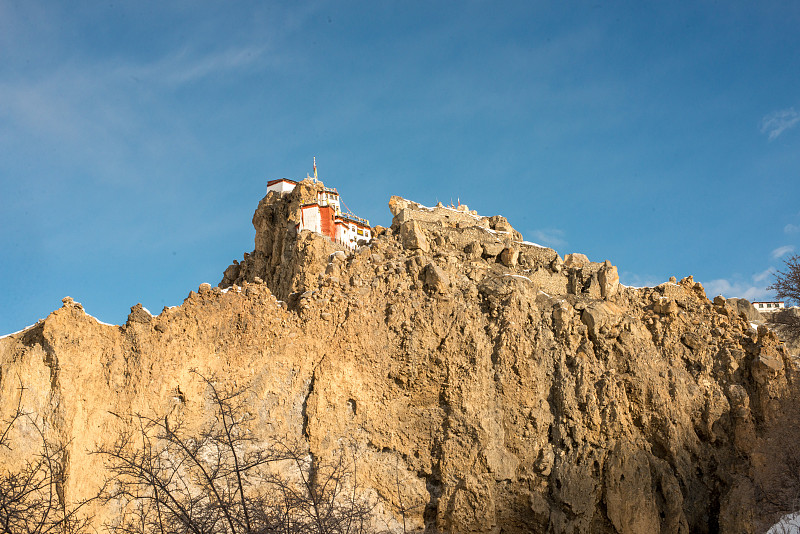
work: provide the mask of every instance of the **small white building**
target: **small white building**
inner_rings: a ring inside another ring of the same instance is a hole
[[[359,241],[370,241],[372,237],[372,233],[369,221],[351,214],[340,214],[334,217],[334,240],[338,243],[353,249],[357,246]]]
[[[275,191],[282,195],[290,192],[294,189],[298,182],[291,180],[287,178],[277,179],[268,181],[267,186],[267,191],[270,192]]]
[[[336,189],[324,187],[317,192],[317,201],[301,205],[301,220],[297,227],[298,231],[307,230],[327,236],[333,241],[350,249],[355,249],[360,241],[370,241],[372,237],[372,231],[368,220],[349,213],[342,212],[340,195]],[[299,182],[285,178],[268,181],[267,192],[276,192],[282,195],[292,192]],[[315,181],[316,179],[316,165],[315,167]]]
[[[751,302],[757,311],[762,312],[775,312],[785,308],[785,303],[782,301],[760,301],[756,302]]]

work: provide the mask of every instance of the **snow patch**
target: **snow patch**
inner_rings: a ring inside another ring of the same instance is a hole
[[[0,336],[0,339],[2,339],[16,335],[24,332],[34,327],[42,321],[40,320],[35,323],[25,327],[22,329],[18,331],[4,335]]]
[[[527,241],[518,241],[516,242],[524,245],[531,246],[532,246],[540,248],[549,248],[533,242]]]
[[[484,227],[479,227],[490,233],[497,235],[505,235],[510,233],[511,232],[503,231],[499,231]]]
[[[234,290],[236,291],[234,292],[241,293],[241,287],[236,285],[233,285],[226,288],[222,289],[221,288],[221,293],[226,293],[230,291],[230,290]]]
[[[400,197],[403,201],[408,202],[408,203],[416,208],[423,209],[429,211],[433,211],[433,208],[425,206],[417,202],[407,199]]]
[[[117,325],[104,322],[89,314],[84,311],[84,314],[93,319],[98,323],[102,325],[109,326],[113,326],[115,327],[119,325]]]
[[[468,211],[462,211],[450,206],[443,206],[438,209],[444,209],[458,213],[467,215],[471,217],[476,220],[480,220],[484,218],[483,217],[478,215],[473,214]]]
[[[470,216],[471,217],[476,220],[480,220],[484,218],[483,216],[474,214],[469,211],[460,210],[455,207],[442,205],[442,206],[431,207],[423,205],[415,201],[414,201],[400,197],[403,200],[409,203],[414,209],[425,210],[431,212],[435,211],[435,209],[443,209]]]

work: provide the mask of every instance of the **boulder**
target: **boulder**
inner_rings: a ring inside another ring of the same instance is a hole
[[[483,252],[485,256],[491,257],[495,257],[501,253],[506,246],[501,242],[497,241],[498,242],[489,242],[483,243]]]
[[[619,324],[622,318],[622,310],[616,305],[610,302],[601,302],[593,303],[586,307],[581,314],[581,320],[588,328],[591,334],[596,337],[605,331],[609,331],[614,327]]]
[[[449,287],[450,284],[449,279],[445,273],[440,267],[433,263],[429,263],[425,268],[423,272],[423,276],[424,284],[427,289],[441,293],[445,293]]]
[[[763,317],[747,299],[741,298],[727,298],[727,304],[732,307],[735,312],[739,315],[743,315],[749,322],[760,322],[764,320]]]
[[[679,308],[675,300],[664,297],[660,297],[653,305],[653,311],[658,314],[667,315],[673,315],[678,313]]]
[[[696,351],[704,349],[706,345],[705,342],[701,336],[694,332],[685,332],[681,338],[681,341],[689,348]]]
[[[145,310],[141,303],[139,303],[131,308],[131,312],[127,319],[126,325],[139,324],[150,324],[153,319],[152,315]]]
[[[83,309],[82,305],[78,302],[74,301],[73,297],[67,296],[62,299],[62,301],[63,307],[68,308],[76,308],[82,310],[84,310]]]
[[[770,350],[762,349],[760,354],[754,359],[751,365],[751,374],[756,382],[763,385],[781,375],[784,369],[784,364],[781,355],[775,350]]]
[[[602,298],[607,299],[616,294],[619,290],[620,282],[617,267],[610,264],[607,260],[598,273],[598,279],[600,286],[600,291]]]
[[[403,223],[400,229],[400,237],[403,247],[410,250],[420,250],[423,252],[429,252],[429,245],[421,226],[416,221],[412,220]]]
[[[464,252],[467,256],[467,258],[471,259],[475,259],[480,258],[483,252],[483,248],[482,248],[481,244],[475,241],[471,241],[464,247]]]
[[[500,255],[500,259],[501,263],[507,267],[513,268],[517,266],[519,255],[519,249],[515,246],[504,248]]]
[[[577,253],[571,253],[566,255],[564,259],[563,266],[567,268],[580,268],[591,262],[585,254]]]
[[[392,196],[389,201],[389,209],[393,216],[398,215],[401,211],[409,206],[409,201],[398,196]]]
[[[510,224],[505,217],[501,216],[494,216],[490,218],[491,228],[496,231],[501,232],[511,233],[515,230]]]

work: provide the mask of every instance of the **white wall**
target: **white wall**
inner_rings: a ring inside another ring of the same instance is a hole
[[[775,311],[781,309],[785,309],[785,304],[782,302],[775,303],[775,302],[768,303],[758,302],[754,302],[753,305],[757,311]]]
[[[317,193],[319,203],[322,205],[329,205],[333,207],[336,213],[341,213],[340,199],[338,194],[331,193],[323,191]]]
[[[295,188],[295,184],[285,181],[281,181],[269,186],[267,192],[276,191],[281,194],[291,192]]]
[[[319,206],[315,205],[311,205],[302,208],[302,218],[301,225],[299,229],[300,230],[306,229],[317,233],[321,233],[321,216]]]

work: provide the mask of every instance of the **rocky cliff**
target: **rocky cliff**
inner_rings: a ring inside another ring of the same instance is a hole
[[[320,457],[346,440],[357,449],[364,497],[375,501],[378,525],[399,532],[404,511],[407,529],[434,532],[759,532],[790,505],[783,492],[797,481],[776,478],[791,461],[787,457],[796,371],[794,359],[769,327],[755,327],[722,297],[710,301],[692,277],[647,289],[621,286],[614,266],[573,253],[562,259],[554,250],[525,242],[503,217],[482,217],[464,207],[427,207],[395,197],[389,202],[395,221],[352,254],[319,235],[294,230],[298,207],[321,186],[307,181],[285,196],[270,192],[259,204],[254,215],[255,250],[226,269],[219,287],[202,286],[181,304],[154,317],[136,305],[124,326],[101,325],[70,299],[38,325],[0,340],[0,388],[6,417],[23,384],[25,409],[40,415],[49,436],[67,445],[65,501],[90,496],[104,478],[102,460],[90,452],[120,431],[120,412],[181,410],[198,420],[203,418],[203,384],[190,369],[245,385],[259,423],[253,432],[298,436]],[[24,426],[14,436],[18,458],[31,436]]]

